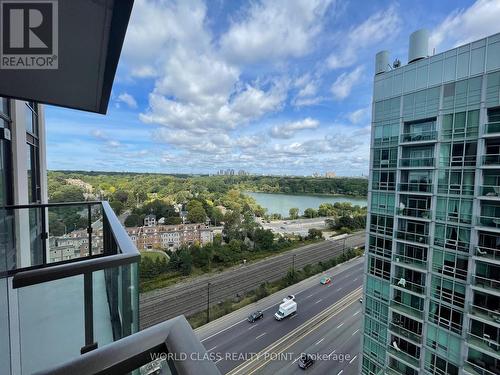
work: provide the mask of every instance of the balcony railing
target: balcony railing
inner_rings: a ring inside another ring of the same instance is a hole
[[[461,167],[468,166],[472,167],[476,165],[476,156],[474,155],[466,155],[464,156],[452,156],[440,157],[440,166],[447,167]]]
[[[500,197],[500,186],[488,185],[482,185],[481,188],[481,194],[482,196],[495,198],[496,197]]]
[[[404,157],[400,159],[400,167],[422,167],[433,168],[434,166],[434,161],[435,161],[434,157],[430,157],[414,158],[410,157],[404,158]]]
[[[10,338],[19,342],[23,374],[46,369],[138,331],[138,271],[139,253],[107,202],[78,202],[8,206],[2,208],[4,216],[12,217],[11,226],[16,232],[10,232],[21,263],[11,263],[5,276],[12,279],[12,288],[16,289],[19,327],[11,326]],[[52,258],[54,251],[59,252],[59,248],[67,257]],[[73,228],[67,228],[71,221]]]
[[[395,189],[395,182],[382,182],[374,181],[372,187],[373,190],[392,191],[396,190]]]
[[[481,337],[474,334],[469,331],[468,333],[469,343],[486,351],[492,353],[496,355],[500,355],[500,341],[497,339],[493,339],[487,334],[485,334]]]
[[[499,372],[500,374],[500,364],[496,368],[492,368],[493,371],[489,371],[486,367],[486,363],[482,362],[481,364],[472,362],[474,361],[479,362],[479,360],[468,360],[465,362],[464,369],[465,373],[473,375],[498,375]]]
[[[483,155],[482,160],[482,164],[485,165],[500,165],[500,154],[486,154],[488,155]]]
[[[406,338],[413,341],[416,344],[421,344],[422,342],[422,338],[421,334],[418,334],[405,328],[400,324],[397,324],[393,322],[392,321],[389,325],[389,329],[393,332],[398,335]]]
[[[423,319],[423,311],[415,308],[394,299],[390,301],[390,305],[391,307],[399,312],[421,320]]]
[[[468,242],[458,240],[445,238],[435,237],[434,240],[434,245],[448,249],[458,251],[464,252],[468,252],[470,243]]]
[[[447,140],[453,138],[454,140],[466,138],[477,138],[478,134],[478,129],[480,129],[476,126],[469,126],[466,128],[459,128],[442,130],[442,135],[443,139]]]
[[[449,184],[445,183],[447,184],[438,184],[438,193],[442,194],[457,195],[474,195],[474,185],[458,184]]]
[[[500,249],[496,249],[483,246],[476,246],[475,249],[475,255],[482,258],[494,260],[500,262]]]
[[[103,347],[85,354],[71,361],[39,373],[49,375],[86,374],[122,374],[129,373],[152,361],[152,358],[170,358],[169,364],[175,368],[174,373],[192,375],[204,374],[211,375],[221,375],[215,364],[209,357],[185,318],[180,316],[148,328]]]
[[[437,131],[433,130],[429,130],[431,131],[425,131],[418,133],[405,133],[401,134],[400,138],[400,142],[403,143],[416,142],[429,141],[433,141],[437,140]]]
[[[412,192],[432,193],[432,182],[428,182],[430,183],[399,183],[399,191]]]
[[[486,277],[478,275],[474,275],[473,278],[473,285],[481,287],[487,289],[493,290],[497,292],[500,290],[500,280],[497,280],[490,277]]]
[[[500,217],[492,216],[488,216],[482,215],[477,218],[477,220],[478,224],[482,226],[498,229],[500,229]]]
[[[425,270],[427,269],[427,261],[411,257],[406,256],[401,254],[394,254],[393,256],[393,260],[398,266],[398,263],[402,263],[410,265],[420,269]]]
[[[398,230],[396,233],[397,238],[403,240],[413,242],[419,244],[428,244],[429,240],[429,238],[427,234],[422,234],[418,233],[408,232],[402,230]]]
[[[399,359],[416,367],[420,366],[419,365],[419,359],[414,356],[407,353],[400,349],[399,350],[394,347],[392,343],[388,345],[389,351],[392,355]]]
[[[396,211],[398,215],[402,216],[406,216],[416,218],[427,219],[431,219],[431,210],[427,209],[415,208],[405,207],[407,208],[398,208]]]
[[[406,290],[411,291],[418,294],[424,295],[425,293],[425,285],[421,285],[411,282],[407,280],[402,276],[400,277],[393,277],[392,280],[392,284],[397,287]]]
[[[495,323],[500,324],[500,310],[498,310],[494,311],[482,306],[475,305],[471,303],[470,306],[470,310],[473,315],[480,317],[484,319],[489,320]]]
[[[443,211],[439,210],[437,211],[436,212],[436,220],[446,221],[449,222],[458,223],[471,224],[473,215],[469,213],[465,213],[461,212],[462,213]]]
[[[500,133],[500,121],[495,122],[487,123],[485,126],[485,133],[488,134]]]

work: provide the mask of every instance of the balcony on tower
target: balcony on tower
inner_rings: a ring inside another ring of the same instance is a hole
[[[405,122],[403,126],[403,132],[400,136],[400,144],[411,143],[420,143],[418,144],[433,142],[437,142],[436,117],[432,118],[420,120],[415,121]]]

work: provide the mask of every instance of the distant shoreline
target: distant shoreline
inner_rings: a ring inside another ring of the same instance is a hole
[[[272,194],[290,195],[301,196],[307,196],[328,197],[342,197],[356,199],[366,199],[367,201],[368,197],[367,196],[357,195],[336,194],[330,193],[305,193],[283,192],[275,192],[259,191],[255,191],[245,190],[244,193],[251,193]]]

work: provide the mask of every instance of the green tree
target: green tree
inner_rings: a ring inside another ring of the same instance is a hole
[[[272,231],[270,230],[265,230],[261,228],[259,228],[254,231],[253,239],[258,250],[268,250],[272,248],[274,244],[274,235]]]
[[[129,215],[128,215],[124,222],[124,225],[127,227],[131,227],[140,226],[142,225],[142,221],[141,216],[133,213]]]
[[[318,229],[314,228],[312,228],[308,230],[308,236],[306,236],[310,239],[318,239],[322,238],[322,231]]]
[[[314,218],[318,216],[318,211],[312,208],[308,208],[304,210],[304,216],[308,218]]]
[[[194,206],[193,208],[189,209],[187,216],[187,220],[192,223],[204,223],[206,220],[207,216],[205,211],[201,205],[199,206]]]
[[[294,220],[298,218],[299,216],[299,209],[297,208],[290,208],[289,213],[289,215],[290,219]]]
[[[118,200],[115,200],[110,203],[111,208],[112,208],[116,215],[120,215],[122,213],[124,206],[122,202]]]

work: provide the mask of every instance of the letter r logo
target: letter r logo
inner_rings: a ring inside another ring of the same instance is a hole
[[[7,54],[26,55],[30,54],[43,55],[53,55],[55,26],[54,13],[55,4],[53,0],[27,1],[14,1],[0,0],[1,7],[2,37],[2,53]]]

